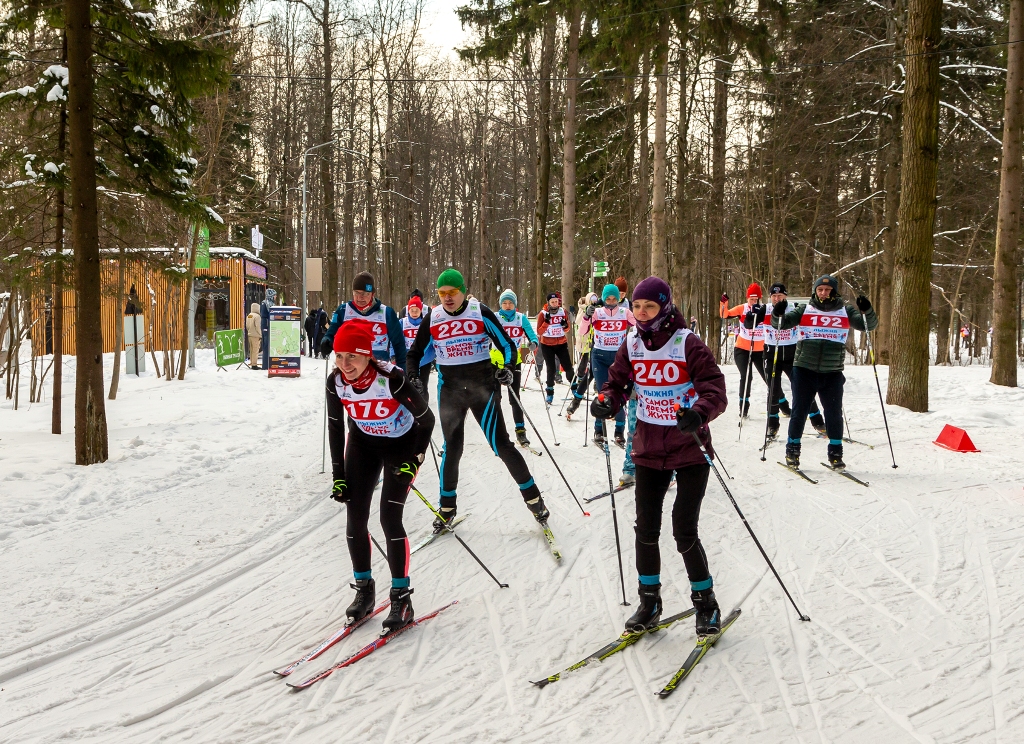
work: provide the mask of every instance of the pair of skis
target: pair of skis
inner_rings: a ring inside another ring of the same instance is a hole
[[[563,675],[583,668],[597,661],[602,661],[634,644],[645,635],[667,629],[676,622],[694,615],[696,610],[692,608],[665,619],[652,628],[639,632],[624,632],[616,639],[562,671],[551,675],[541,680],[532,683],[538,687],[542,688],[561,679]],[[692,671],[708,651],[740,615],[741,610],[737,608],[725,619],[719,632],[713,635],[698,638],[694,648],[680,668],[657,694],[660,698],[668,697]]]
[[[864,481],[849,473],[844,469],[838,469],[833,467],[827,463],[822,462],[821,465],[827,469],[852,481],[860,485],[867,487],[870,485],[869,482]],[[786,463],[779,461],[779,464],[791,472],[796,474],[812,484],[818,484],[817,480],[810,477],[809,475],[799,468],[788,465]]]
[[[296,690],[305,689],[338,671],[359,661],[385,645],[398,636],[432,618],[458,603],[458,599],[453,601],[431,612],[421,616],[399,629],[380,636],[340,662],[300,682],[287,682],[289,687]],[[360,620],[345,627],[323,641],[301,658],[280,670],[275,670],[275,674],[282,677],[291,675],[297,668],[319,656],[391,604],[386,602],[377,607],[373,612]]]

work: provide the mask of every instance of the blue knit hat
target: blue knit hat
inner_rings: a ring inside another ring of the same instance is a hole
[[[509,289],[505,289],[501,294],[499,298],[499,305],[506,300],[511,300],[516,308],[518,304],[517,296],[513,290]]]
[[[602,291],[602,302],[606,302],[610,297],[614,297],[618,301],[620,294],[619,288],[614,284],[606,284]]]

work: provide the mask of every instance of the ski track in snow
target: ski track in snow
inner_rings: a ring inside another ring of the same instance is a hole
[[[15,412],[0,404],[0,559],[4,567],[0,629],[0,742],[479,742],[588,741],[1011,742],[1024,740],[1024,473],[1020,458],[1024,391],[990,386],[985,368],[931,368],[931,413],[887,408],[899,469],[892,469],[871,368],[847,368],[846,409],[853,437],[876,446],[845,445],[848,466],[869,488],[822,471],[825,441],[805,436],[804,460],[812,485],[759,457],[764,413],[751,415],[748,436],[736,443],[734,405],[711,428],[733,479],[727,483],[809,622],[800,622],[714,477],[703,503],[701,530],[723,612],[740,605],[744,613],[671,698],[654,696],[694,646],[690,619],[540,690],[529,683],[573,663],[615,637],[636,603],[632,532],[634,491],[616,494],[628,602],[623,608],[609,498],[587,505],[593,516],[583,517],[547,456],[526,458],[548,503],[563,560],[557,565],[512,481],[469,420],[459,493],[463,538],[509,589],[499,589],[449,535],[413,556],[412,579],[417,616],[458,598],[459,604],[308,690],[294,692],[270,671],[296,659],[342,624],[351,593],[343,509],[326,497],[331,476],[320,473],[323,362],[306,360],[299,380],[272,380],[244,369],[219,373],[203,351],[184,383],[123,376],[117,401],[109,403],[110,460],[84,469],[73,463],[73,358],[66,367],[64,436],[50,436],[48,403]],[[551,416],[562,446],[550,448],[580,499],[607,489],[603,451],[582,442],[593,423]],[[666,614],[689,607],[687,576],[670,534],[670,507],[666,505],[661,541]],[[349,656],[376,636],[377,618],[288,679],[303,679]],[[945,422],[966,428],[982,453],[958,455],[930,444]],[[411,494],[404,518],[413,543],[428,532],[433,515]],[[538,394],[521,396],[547,444],[552,436]],[[428,498],[437,498],[437,471],[428,466],[416,483]],[[373,550],[379,601],[387,592],[387,562]],[[731,365],[724,370],[734,396],[739,374]],[[612,447],[614,474],[620,470],[623,451]],[[382,540],[375,504],[370,529]]]

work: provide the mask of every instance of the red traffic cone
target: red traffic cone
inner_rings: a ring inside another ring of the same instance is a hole
[[[962,452],[980,452],[968,435],[963,429],[946,424],[933,444],[953,451]]]

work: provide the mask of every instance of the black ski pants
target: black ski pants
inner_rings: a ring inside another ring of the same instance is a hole
[[[764,350],[764,374],[767,384],[771,385],[773,389],[770,399],[769,415],[777,418],[779,414],[779,404],[786,398],[782,386],[782,376],[785,375],[789,379],[791,388],[793,388],[793,362],[795,345],[779,346],[777,362],[776,364],[775,347],[766,346]],[[812,398],[808,414],[813,417],[821,415],[816,399]],[[773,380],[773,364],[775,367]]]
[[[555,345],[540,344],[547,370],[546,385],[548,394],[553,394],[555,377],[559,369],[559,364],[565,371],[570,384],[574,383],[575,377],[567,343]]]
[[[789,424],[788,436],[790,442],[799,442],[815,395],[819,398],[823,410],[827,434],[831,443],[841,444],[844,429],[842,413],[843,407],[843,392],[845,377],[841,370],[830,372],[816,372],[796,365],[792,371],[793,398],[792,405],[792,413]]]
[[[734,361],[740,373],[740,403],[745,414],[750,402],[752,375],[748,378],[747,369],[756,369],[760,376],[765,379],[763,356],[763,351],[750,351],[746,349],[734,348]]]
[[[576,380],[572,388],[574,396],[578,398],[584,398],[588,387],[593,379],[593,370],[591,364],[592,352],[586,352],[581,355],[581,358],[576,370]]]
[[[444,440],[440,468],[440,507],[455,508],[460,464],[464,447],[466,413],[471,412],[481,428],[493,453],[500,458],[519,487],[525,502],[540,497],[540,492],[519,449],[511,443],[503,418],[500,390],[496,380],[473,378],[447,378],[443,369],[439,373],[440,379],[438,407]]]
[[[406,578],[409,574],[409,541],[403,525],[403,513],[410,486],[394,474],[393,469],[415,458],[418,453],[414,451],[412,431],[399,438],[371,437],[350,429],[346,444],[345,461],[350,464],[346,471],[348,489],[346,538],[354,572],[361,573],[371,571],[371,543],[368,526],[372,498],[378,478],[384,473],[380,501],[380,523],[385,536],[388,564],[393,578]]]
[[[672,511],[672,531],[678,551],[682,555],[690,583],[706,582],[710,577],[708,561],[698,535],[698,524],[701,505],[711,468],[705,464],[697,464],[676,469],[676,496]],[[664,500],[671,482],[673,470],[662,470],[636,464],[635,502],[636,506],[635,549],[638,575],[645,577],[660,577],[661,559],[659,544]]]
[[[426,402],[429,402],[430,380],[431,371],[434,366],[434,362],[430,362],[429,364],[421,366],[419,369],[419,378],[422,384],[423,397]]]

